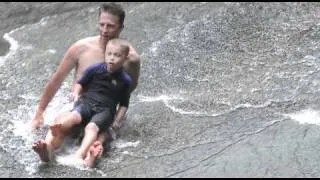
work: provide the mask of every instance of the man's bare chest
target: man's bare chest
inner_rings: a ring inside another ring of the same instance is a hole
[[[104,62],[104,55],[102,51],[96,50],[91,50],[89,51],[83,52],[83,53],[79,55],[78,60],[78,66],[82,68],[86,68],[94,64]]]

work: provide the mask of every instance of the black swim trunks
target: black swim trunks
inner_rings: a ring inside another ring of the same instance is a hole
[[[85,102],[85,100],[81,99],[80,100],[76,102],[74,106],[73,111],[77,111],[81,115],[82,121],[82,123],[84,126],[91,122],[95,123],[99,128],[99,130],[100,132],[105,131],[107,130],[109,126],[113,123],[114,117],[114,111],[111,110],[113,109],[106,107],[102,107],[96,106],[88,102]]]

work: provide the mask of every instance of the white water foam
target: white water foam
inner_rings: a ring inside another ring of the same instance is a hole
[[[44,118],[45,120],[44,124],[49,125],[56,117],[64,112],[66,112],[72,110],[74,102],[68,97],[69,89],[71,86],[71,84],[66,81],[64,81],[62,85],[58,91],[55,96],[49,104],[44,114]]]
[[[45,51],[49,54],[56,54],[57,51],[54,49],[49,49]]]
[[[19,46],[18,42],[13,38],[10,36],[15,30],[8,33],[5,33],[3,37],[5,40],[9,42],[10,46],[9,52],[8,54],[4,56],[0,56],[0,66],[2,66],[4,64],[5,60],[12,56],[14,54],[15,54]]]
[[[313,109],[305,109],[298,112],[289,114],[285,114],[285,115],[298,122],[301,124],[311,124],[320,125],[320,112]]]
[[[207,115],[209,114],[207,113],[192,111],[186,111],[182,109],[177,108],[170,104],[170,101],[173,100],[183,100],[183,98],[178,96],[161,95],[157,97],[149,97],[138,95],[138,99],[142,102],[151,102],[162,101],[165,105],[167,107],[173,111],[174,112],[176,112],[180,114],[193,115],[202,115],[209,116]],[[216,116],[216,114],[211,114],[213,115],[209,115],[210,116]]]
[[[72,167],[76,168],[83,171],[94,171],[101,175],[102,176],[106,176],[106,175],[103,171],[96,168],[90,168],[86,167],[84,161],[77,158],[76,158],[74,154],[75,154],[76,148],[78,148],[79,147],[75,146],[74,147],[70,149],[69,148],[67,153],[63,154],[56,155],[56,162],[61,165]]]
[[[150,102],[161,101],[176,100],[183,100],[183,98],[176,95],[162,95],[155,97],[150,97],[139,95],[138,96],[139,100],[143,102]]]
[[[48,108],[44,115],[45,120],[44,124],[47,125],[49,125],[56,117],[64,112],[70,111],[73,107],[73,102],[64,101],[64,99],[56,99],[58,100],[54,100]]]
[[[223,112],[216,113],[212,113],[195,111],[186,111],[180,108],[178,108],[170,104],[170,101],[174,100],[178,100],[182,101],[186,100],[184,98],[177,95],[162,95],[155,97],[149,97],[138,95],[138,100],[141,102],[151,102],[162,101],[165,105],[167,107],[170,109],[174,112],[185,115],[200,116],[207,116],[214,117],[218,116],[234,111],[238,109],[245,108],[262,108],[267,106],[271,104],[273,102],[270,100],[262,104],[254,105],[248,103],[240,104],[233,106],[229,103],[224,102],[223,104],[226,104],[231,107],[233,107],[228,110]]]
[[[40,21],[34,24],[26,25],[24,25],[18,28],[14,29],[8,33],[5,33],[3,36],[4,39],[9,42],[10,46],[9,51],[6,56],[0,56],[0,67],[4,65],[4,63],[8,58],[13,56],[16,52],[19,47],[19,43],[12,37],[10,36],[17,31],[21,30],[29,26],[31,27],[41,25],[39,26],[43,26],[47,25],[48,20],[50,17],[48,16],[43,18]],[[25,48],[33,48],[31,47],[22,47]]]
[[[129,147],[137,147],[140,143],[140,141],[130,142],[128,142],[120,139],[118,140],[114,143],[114,146],[119,149],[121,149]]]
[[[162,101],[165,105],[167,107],[173,111],[174,112],[176,112],[180,114],[184,114],[191,115],[189,114],[196,115],[201,115],[206,114],[207,116],[207,113],[204,113],[192,111],[186,111],[175,107],[171,105],[170,106],[170,101],[173,100],[183,100],[183,98],[176,95],[162,95],[155,97],[149,97],[138,95],[138,97],[139,101],[144,102],[151,102]]]

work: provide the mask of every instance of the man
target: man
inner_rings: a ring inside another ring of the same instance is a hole
[[[42,95],[34,118],[32,121],[32,129],[38,129],[43,125],[44,121],[43,115],[46,108],[60,87],[62,83],[70,71],[75,67],[75,75],[72,86],[72,91],[74,90],[74,86],[87,68],[92,65],[104,61],[104,53],[107,42],[111,39],[119,37],[120,34],[124,27],[123,23],[125,17],[125,13],[121,6],[117,4],[112,3],[101,5],[99,9],[99,35],[97,36],[85,38],[78,41],[71,45],[65,54],[56,71],[47,84]],[[132,80],[132,87],[131,92],[137,87],[140,71],[140,58],[136,50],[129,44],[129,52],[128,59],[124,65],[124,69],[130,76]],[[116,113],[113,128],[118,129],[126,110],[120,108]],[[109,138],[108,133],[99,134],[98,139],[102,144]],[[56,146],[51,148],[57,148]]]

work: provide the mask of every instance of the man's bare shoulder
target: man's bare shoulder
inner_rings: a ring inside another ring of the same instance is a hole
[[[75,46],[79,46],[92,44],[96,44],[98,40],[98,37],[96,36],[90,36],[92,37],[87,37],[79,40],[74,43]]]
[[[74,52],[78,54],[78,53],[82,52],[87,49],[90,49],[90,47],[95,46],[97,41],[97,37],[95,36],[93,37],[88,37],[81,39],[77,41],[73,44],[70,47],[70,51]]]
[[[129,53],[128,56],[128,63],[131,64],[139,64],[140,62],[140,55],[136,53]]]

